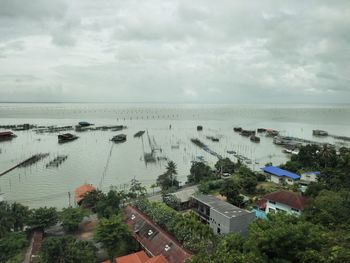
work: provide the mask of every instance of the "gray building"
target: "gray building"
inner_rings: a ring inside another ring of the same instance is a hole
[[[255,213],[242,209],[222,200],[210,195],[199,195],[197,196],[193,196],[191,201],[191,205],[193,209],[200,217],[204,221],[212,228],[215,234],[223,234],[233,232],[239,233],[243,235],[247,234],[248,230],[248,225],[256,218]]]

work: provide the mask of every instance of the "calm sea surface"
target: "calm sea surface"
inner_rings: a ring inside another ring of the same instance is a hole
[[[190,138],[199,138],[217,153],[235,160],[234,156],[227,153],[228,150],[233,150],[252,160],[251,168],[257,170],[269,161],[278,166],[290,157],[282,152],[282,148],[273,144],[271,138],[262,136],[259,144],[253,143],[247,138],[233,132],[233,126],[240,126],[249,129],[255,129],[259,127],[277,129],[284,135],[299,137],[311,140],[329,142],[338,144],[343,142],[330,138],[316,138],[312,136],[312,129],[327,130],[330,134],[350,136],[350,105],[215,105],[107,104],[35,104],[5,103],[0,105],[0,125],[29,123],[40,125],[75,125],[80,121],[89,121],[97,126],[106,125],[124,125],[128,128],[122,132],[102,131],[92,131],[76,133],[80,139],[64,144],[57,144],[57,133],[45,134],[37,134],[33,131],[15,131],[18,137],[10,141],[0,143],[0,173],[34,154],[41,153],[50,153],[48,157],[29,167],[16,169],[0,178],[0,190],[8,201],[17,201],[32,207],[49,206],[63,207],[69,204],[68,192],[73,193],[75,188],[85,183],[90,183],[104,190],[108,190],[111,185],[124,189],[133,177],[150,186],[165,169],[166,161],[146,164],[143,158],[144,152],[150,152],[150,143],[162,150],[157,152],[158,157],[166,157],[177,164],[179,181],[185,183],[192,161],[201,155],[212,166],[218,159],[191,143]],[[68,159],[56,168],[46,168],[46,164],[58,155],[67,155]],[[128,135],[126,143],[114,144],[109,140],[118,133],[124,133]],[[133,135],[140,130],[148,130],[141,138],[134,138]],[[221,138],[219,142],[210,142],[205,136],[214,136]],[[203,132],[197,132],[196,125],[203,125]]]

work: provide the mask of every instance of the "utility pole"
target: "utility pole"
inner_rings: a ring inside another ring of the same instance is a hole
[[[71,206],[71,193],[68,191],[69,205],[70,208]]]

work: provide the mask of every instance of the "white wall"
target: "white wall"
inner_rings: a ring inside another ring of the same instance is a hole
[[[287,177],[280,177],[272,175],[270,177],[270,181],[275,183],[278,184],[280,183],[280,179],[284,179],[284,180],[287,184],[292,185],[294,184],[295,180],[291,179]]]
[[[266,206],[265,213],[267,214],[271,212],[275,212],[276,213],[280,211],[281,210],[289,214],[300,215],[301,213],[301,211],[294,211],[290,206],[276,202],[275,204],[271,203],[271,201],[268,201]]]

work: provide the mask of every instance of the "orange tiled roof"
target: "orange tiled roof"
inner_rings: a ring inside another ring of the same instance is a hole
[[[163,255],[162,254],[157,256],[156,256],[152,258],[145,262],[146,263],[169,263]]]
[[[79,202],[81,201],[83,196],[87,193],[91,191],[95,190],[97,189],[93,186],[89,184],[85,184],[75,189],[75,199],[77,203],[81,203]]]

